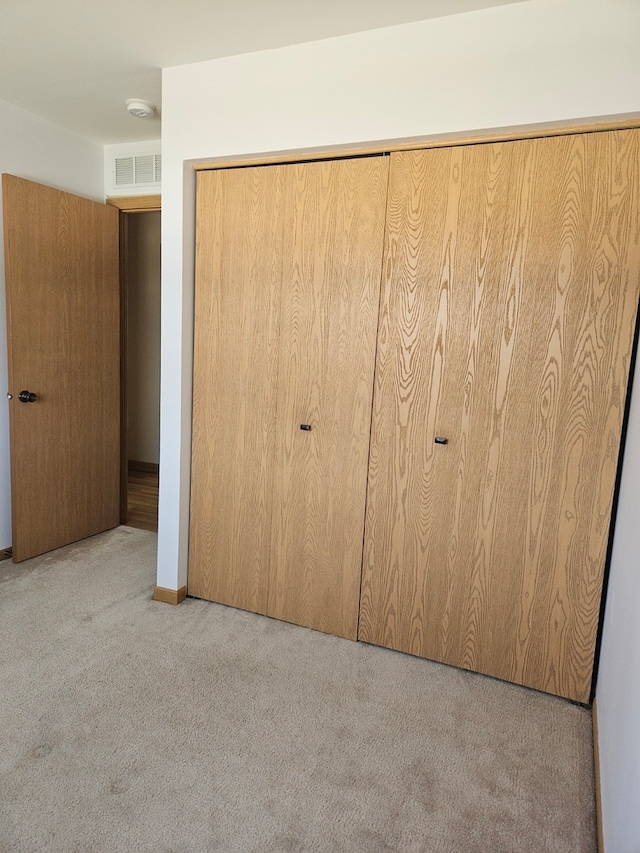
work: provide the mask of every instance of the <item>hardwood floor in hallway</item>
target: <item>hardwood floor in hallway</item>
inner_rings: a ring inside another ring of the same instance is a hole
[[[127,524],[132,527],[157,532],[158,526],[158,489],[159,477],[158,473],[135,470],[128,470],[128,517]]]

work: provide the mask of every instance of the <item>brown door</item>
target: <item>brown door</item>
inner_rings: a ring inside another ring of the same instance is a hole
[[[198,200],[192,485],[189,593],[345,636],[356,636],[369,436],[388,161],[378,158],[250,168],[200,174]]]
[[[388,241],[381,313],[359,638],[582,701],[588,701],[621,431],[640,280],[639,132],[625,131],[397,154],[391,158]]]
[[[120,377],[118,214],[117,209],[12,176],[3,174],[3,195],[9,371],[13,558],[20,561],[116,526],[119,522],[120,476]],[[18,395],[25,390],[36,396],[34,402],[22,402]]]
[[[359,600],[369,444],[389,158],[370,158],[305,164],[289,167],[285,213],[285,244],[281,315],[272,548],[268,612],[275,617],[356,640]]]
[[[188,594],[265,614],[267,604],[276,403],[278,322],[283,242],[282,197],[285,172],[277,167],[212,171],[198,173],[192,465]]]

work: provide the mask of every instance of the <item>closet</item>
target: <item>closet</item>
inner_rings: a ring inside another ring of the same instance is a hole
[[[470,669],[586,703],[589,695],[640,281],[639,131],[624,130],[401,152],[379,157],[202,172],[198,178],[193,454],[189,594]]]

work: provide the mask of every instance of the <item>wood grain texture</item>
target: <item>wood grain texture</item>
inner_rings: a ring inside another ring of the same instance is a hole
[[[127,509],[123,523],[131,527],[157,532],[158,528],[158,510],[159,476],[158,465],[151,463],[132,463],[139,466],[150,465],[156,470],[150,470],[143,468],[129,469],[127,481]]]
[[[9,175],[3,175],[3,185],[9,372],[12,490],[13,552],[16,562],[118,525],[120,513],[120,380],[118,212],[113,208]],[[37,393],[37,403],[20,404],[17,393],[24,389]]]
[[[356,637],[371,409],[388,163],[383,157],[351,162],[346,161],[205,173],[199,176],[191,547],[189,593],[344,636]],[[312,426],[310,431],[299,430],[302,423]]]
[[[106,202],[108,205],[113,206],[126,213],[154,210],[158,212],[161,208],[161,195],[142,196],[107,197]]]
[[[271,572],[269,590],[269,615],[344,637],[356,638],[358,614],[370,426],[388,170],[388,158],[369,158],[289,166],[284,208],[286,241],[284,256],[278,383],[278,409]],[[301,423],[312,427],[308,432],[300,429]]]
[[[127,463],[127,469],[128,473],[134,472],[138,472],[152,474],[156,476],[156,479],[159,475],[159,463],[155,462],[149,462],[129,459]]]
[[[581,701],[588,701],[614,485],[640,280],[638,193],[638,131],[630,130],[393,155],[373,428],[359,637]],[[447,446],[434,445],[435,434],[449,437]]]
[[[177,590],[168,589],[163,587],[155,586],[153,593],[153,600],[174,605],[177,605],[186,599],[186,587],[182,587]]]
[[[284,167],[203,173],[198,176],[191,513],[189,594],[261,613],[267,610],[276,414],[279,309],[284,235],[282,214]]]

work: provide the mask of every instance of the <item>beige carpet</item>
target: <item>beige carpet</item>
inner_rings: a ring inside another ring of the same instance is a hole
[[[156,535],[123,527],[18,566],[0,563],[0,700],[2,743],[0,758],[0,851],[199,853],[203,851],[401,853],[529,853],[593,853],[595,846],[590,713],[565,701],[386,650],[350,642],[209,603],[189,600],[177,607],[152,602]]]

